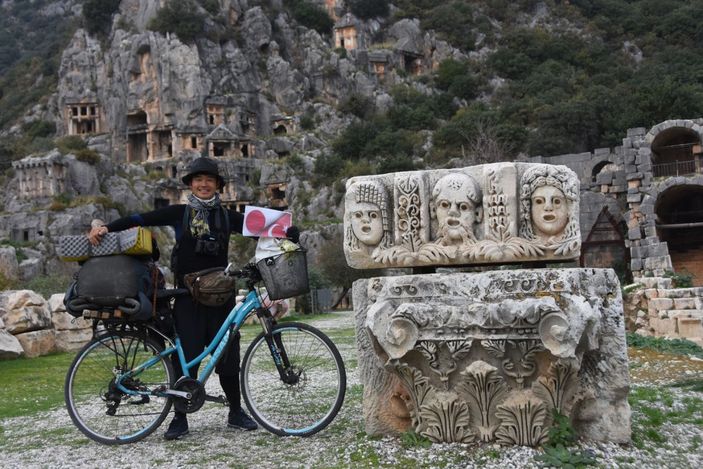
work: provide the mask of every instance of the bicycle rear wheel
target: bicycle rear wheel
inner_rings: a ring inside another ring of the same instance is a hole
[[[309,436],[325,428],[334,418],[341,407],[346,389],[346,375],[344,365],[338,350],[328,337],[314,327],[301,323],[287,323],[274,326],[272,332],[274,340],[282,350],[283,362],[291,365],[287,367],[289,379],[287,384],[280,376],[263,333],[258,336],[249,346],[243,360],[241,376],[242,395],[252,415],[264,428],[278,435]]]
[[[164,349],[152,340],[135,331],[113,331],[95,338],[79,351],[67,373],[64,390],[65,400],[68,412],[75,425],[88,437],[98,442],[110,445],[131,443],[143,439],[155,430],[165,419],[171,407],[171,398],[159,393],[169,388],[174,380],[174,373],[170,360],[157,355]],[[132,395],[119,390],[115,384],[117,377],[151,359],[154,363],[150,367],[122,382],[126,388],[149,393],[149,395]]]

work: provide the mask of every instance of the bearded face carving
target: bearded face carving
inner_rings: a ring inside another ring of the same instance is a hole
[[[437,236],[437,241],[447,245],[457,245],[472,241],[476,239],[474,232],[474,224],[481,221],[482,209],[480,205],[481,197],[481,192],[475,180],[471,177],[462,173],[454,173],[443,177],[437,181],[433,191],[433,210],[438,223]]]

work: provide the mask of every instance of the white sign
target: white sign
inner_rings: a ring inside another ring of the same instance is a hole
[[[260,207],[246,206],[244,217],[243,236],[285,238],[286,236],[286,231],[292,224],[292,216],[291,212],[286,212]]]

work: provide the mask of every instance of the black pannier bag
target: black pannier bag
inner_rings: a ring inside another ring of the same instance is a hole
[[[153,313],[154,274],[156,266],[152,263],[133,256],[123,255],[108,256],[91,258],[85,261],[76,275],[76,279],[69,288],[64,298],[64,303],[69,314],[78,317],[82,316],[84,310],[107,311],[120,310],[127,319],[139,321],[151,318]]]

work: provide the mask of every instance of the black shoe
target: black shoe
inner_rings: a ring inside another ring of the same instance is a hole
[[[176,412],[174,417],[169,426],[163,437],[167,440],[174,440],[179,438],[189,433],[188,424],[186,414]]]
[[[243,410],[240,409],[235,411],[234,410],[230,411],[228,419],[228,427],[242,429],[247,431],[256,430],[258,427],[257,423],[250,418]]]

